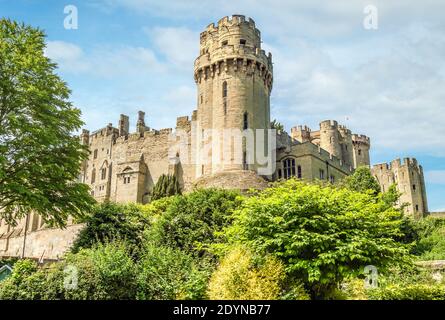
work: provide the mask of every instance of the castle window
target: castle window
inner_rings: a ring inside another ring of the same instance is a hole
[[[223,107],[224,115],[228,114],[227,113],[227,101],[224,101],[223,103]]]
[[[225,80],[222,85],[222,97],[225,98],[227,97],[227,83]]]
[[[417,213],[419,211],[419,207],[416,203],[415,208]]]
[[[200,102],[202,105],[203,101],[203,95],[200,95]]]
[[[360,156],[362,151],[361,150],[360,148],[358,151],[358,155]]]
[[[295,176],[295,159],[288,158],[284,160],[283,161],[283,170],[284,178],[287,179],[293,176]]]
[[[297,167],[297,177],[301,179],[302,177],[302,169],[300,165]]]
[[[335,180],[335,177],[332,175],[330,175],[330,183],[334,184]]]
[[[130,182],[130,177],[124,177],[124,184],[129,184]]]
[[[245,150],[243,153],[243,168],[244,170],[248,170],[247,159],[247,155]]]
[[[96,148],[93,153],[94,159],[97,159],[98,155],[98,151]]]
[[[222,46],[227,46],[228,44],[228,40],[226,40],[222,42]]]
[[[246,45],[246,40],[244,39],[240,39],[240,45]]]
[[[104,169],[101,169],[101,179],[104,180],[106,179],[106,173],[107,169],[106,168],[102,168]]]
[[[91,175],[91,184],[95,183],[96,174],[96,170],[94,169],[93,168]]]
[[[325,178],[325,173],[323,169],[319,169],[319,176],[320,180],[324,180]]]
[[[248,129],[248,114],[246,111],[243,116],[243,130],[244,130]]]
[[[416,191],[416,185],[414,183],[413,185],[412,188],[413,186],[413,191]]]

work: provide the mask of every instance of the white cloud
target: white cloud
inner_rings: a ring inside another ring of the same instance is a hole
[[[169,62],[173,63],[175,67],[191,69],[193,68],[193,62],[199,51],[199,42],[195,40],[198,38],[196,33],[187,28],[183,27],[176,28],[174,27],[156,27],[154,28],[144,28],[144,31],[153,39],[156,49],[166,57]]]
[[[165,66],[158,61],[153,51],[147,48],[142,47],[124,46],[109,47],[107,46],[98,46],[85,53],[79,46],[72,43],[60,41],[48,41],[45,53],[47,56],[57,63],[61,72],[73,74],[85,74],[90,76],[105,77],[105,78],[122,76],[148,74],[152,74],[165,71]]]

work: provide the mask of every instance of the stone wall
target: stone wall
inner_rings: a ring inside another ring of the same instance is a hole
[[[393,160],[390,164],[385,163],[372,166],[372,172],[378,181],[381,187],[383,192],[388,191],[391,185],[395,184],[397,186],[397,190],[401,193],[399,204],[409,204],[406,208],[406,213],[412,215],[416,218],[420,218],[428,213],[428,208],[427,204],[426,191],[422,166],[418,164],[416,159],[412,158],[405,158],[402,163],[400,159]]]
[[[24,236],[22,231],[17,235],[13,234],[0,237],[0,257],[20,257],[23,251],[23,247],[25,244],[25,257],[29,258],[47,260],[56,260],[62,258],[63,256],[69,249],[76,237],[78,233],[84,226],[80,224],[71,225],[63,229],[53,228],[55,229],[43,229],[32,232],[26,235],[26,240],[24,244]]]

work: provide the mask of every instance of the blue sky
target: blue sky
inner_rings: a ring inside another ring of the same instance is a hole
[[[193,79],[193,62],[198,53],[199,33],[210,23],[230,14],[243,14],[253,18],[262,33],[263,48],[272,53],[274,62],[274,86],[271,99],[271,115],[285,125],[286,129],[299,124],[306,124],[316,130],[320,121],[327,119],[335,119],[351,128],[354,132],[368,135],[372,138],[371,163],[387,162],[395,158],[416,157],[424,167],[430,210],[445,210],[445,35],[444,2],[440,0],[423,0],[420,5],[416,0],[393,1],[251,0],[244,1],[108,0],[77,1],[43,0],[0,0],[0,16],[15,19],[44,29],[48,36],[47,55],[59,64],[58,72],[68,83],[72,91],[72,102],[82,110],[86,128],[94,130],[111,122],[116,126],[120,112],[128,114],[134,128],[138,110],[146,111],[146,124],[154,128],[174,127],[177,115],[190,115],[196,104],[195,85]],[[371,4],[378,9],[378,30],[368,30],[363,27],[364,7]],[[66,5],[75,5],[78,9],[78,30],[66,30],[63,23],[66,16],[63,11]]]

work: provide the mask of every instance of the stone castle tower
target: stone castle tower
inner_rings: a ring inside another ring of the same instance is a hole
[[[405,158],[402,163],[400,159],[393,160],[390,164],[384,163],[375,165],[371,168],[373,174],[379,182],[383,192],[388,191],[391,185],[395,184],[398,190],[401,194],[399,204],[409,204],[406,208],[406,213],[411,215],[415,218],[419,218],[428,213],[427,198],[423,170],[422,166],[418,164],[417,160],[413,158]]]
[[[231,129],[243,131],[247,129],[270,129],[270,95],[273,81],[272,56],[261,49],[261,36],[252,19],[247,19],[241,15],[234,15],[230,17],[225,17],[218,21],[217,25],[211,23],[200,36],[200,53],[194,64],[194,76],[198,91],[197,112],[197,139],[200,152],[204,151],[210,161],[197,160],[196,177],[213,174],[223,171],[240,170],[251,170],[256,171],[257,165],[251,152],[246,152],[245,141],[241,151],[239,146],[224,144],[224,150],[218,152],[224,130]],[[202,147],[204,143],[211,144],[212,148],[209,152]]]
[[[309,127],[300,125],[292,128],[291,131],[291,137],[301,143],[310,142],[318,146],[340,161],[342,166],[349,167],[352,169],[351,170],[361,166],[370,166],[370,160],[369,152],[370,148],[370,138],[364,135],[354,134],[345,125],[339,125],[337,121],[333,120],[326,120],[319,123],[320,130],[316,131],[312,131]]]

